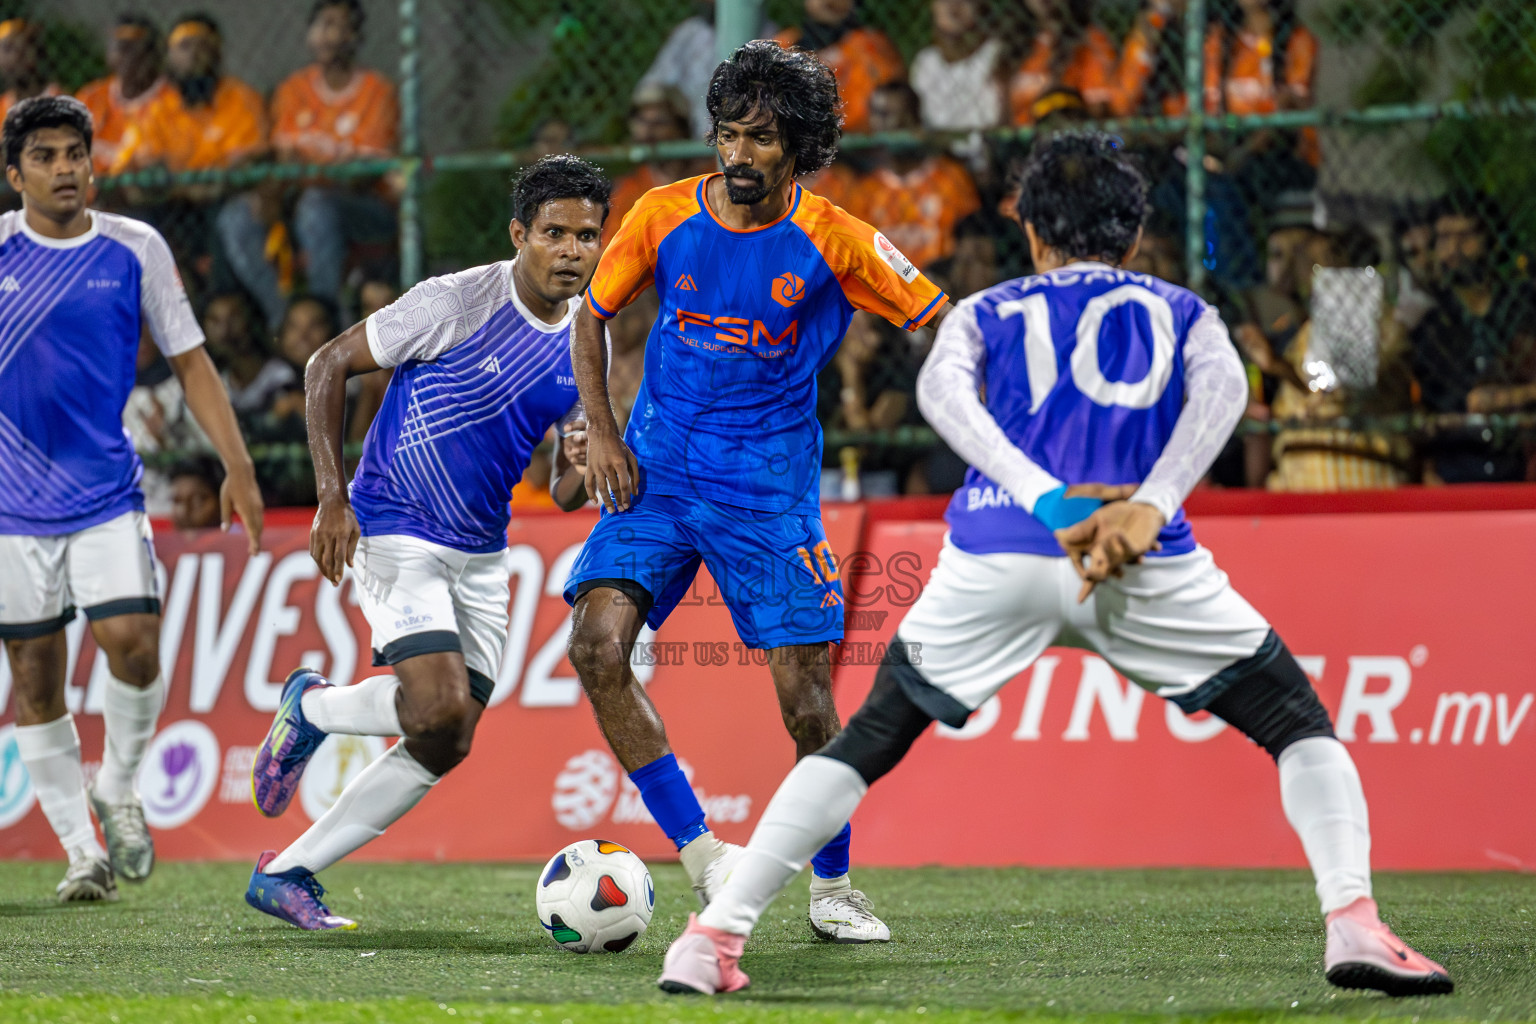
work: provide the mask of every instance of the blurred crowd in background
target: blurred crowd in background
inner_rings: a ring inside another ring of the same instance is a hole
[[[1430,195],[1377,188],[1369,202],[1327,185],[1333,150],[1315,124],[1246,126],[1229,121],[1207,141],[1202,222],[1189,231],[1186,138],[1177,118],[1186,114],[1184,0],[1015,0],[940,0],[903,4],[923,22],[897,42],[880,27],[881,0],[787,0],[769,6],[759,34],[816,52],[838,75],[849,140],[838,163],[801,183],[876,226],[956,299],[1032,269],[1012,208],[1009,174],[1038,135],[1104,121],[1139,158],[1151,188],[1145,238],[1127,268],[1181,283],[1197,262],[1204,294],[1220,307],[1251,373],[1250,413],[1210,476],[1213,486],[1311,491],[1536,479],[1536,306],[1524,209],[1508,209],[1512,173],[1474,147],[1451,154],[1470,169]],[[61,30],[29,11],[0,21],[0,113],[27,96],[73,90],[96,116],[97,206],[150,220],[169,240],[250,443],[284,455],[257,459],[270,503],[312,502],[303,417],[302,367],[319,345],[399,295],[400,109],[391,75],[358,65],[357,52],[377,3],[319,0],[308,9],[304,38],[312,61],[264,94],[223,69],[232,47],[216,15],[196,12],[158,21],[140,10],[115,13],[96,45],[101,76],[88,81],[49,50]],[[706,155],[632,162],[605,145],[650,146],[701,139],[709,124],[702,96],[715,63],[713,4],[695,2],[621,83],[628,101],[617,124],[563,111],[546,61],[508,102],[540,116],[508,116],[518,135],[496,139],[521,155],[601,151],[617,183],[605,241],[645,190],[714,167]],[[923,427],[913,390],[932,332],[909,335],[861,313],[820,377],[827,497],[946,492],[959,484],[964,466]],[[1335,51],[1289,0],[1209,0],[1200,106],[1213,119],[1308,111]],[[217,473],[166,365],[147,343],[125,421],[152,468],[145,480],[152,509],[192,526],[217,518]],[[477,203],[475,182],[441,174],[428,197],[428,238],[444,234],[430,217],[447,203],[480,222],[459,247],[431,246],[432,273],[509,255],[505,205]],[[614,396],[626,418],[657,307],[653,293],[612,321]],[[1536,10],[1503,0],[1439,0],[1475,17],[1497,16],[1536,97]],[[352,381],[347,440],[361,442],[388,381],[387,370]],[[161,184],[143,173],[286,166],[294,173]],[[1530,144],[1536,110],[1485,126],[1502,146]],[[548,60],[571,62],[584,44],[565,13]],[[542,504],[548,462],[533,467],[516,502]],[[1336,33],[1349,3],[1311,5]]]

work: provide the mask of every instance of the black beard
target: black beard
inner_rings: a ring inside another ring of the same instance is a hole
[[[729,200],[736,205],[753,205],[765,199],[772,190],[761,172],[745,167],[727,167],[725,171],[726,177],[725,181]],[[757,183],[749,188],[742,188],[733,184],[732,175],[753,179]]]
[[[1484,260],[1460,262],[1441,271],[1441,278],[1447,285],[1468,285],[1481,283],[1486,277]]]
[[[203,106],[211,103],[219,81],[217,74],[208,74],[183,77],[173,77],[173,81],[183,98],[185,105],[191,107]]]

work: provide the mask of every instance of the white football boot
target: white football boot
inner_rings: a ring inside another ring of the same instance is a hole
[[[813,893],[808,912],[809,923],[813,933],[822,940],[836,943],[855,944],[874,942],[889,942],[891,937],[889,927],[874,914],[871,900],[862,892],[851,887],[818,896]]]

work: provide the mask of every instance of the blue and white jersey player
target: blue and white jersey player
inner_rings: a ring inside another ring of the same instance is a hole
[[[68,97],[38,97],[14,105],[0,130],[8,183],[22,195],[22,210],[0,215],[0,630],[13,674],[16,709],[15,742],[43,810],[71,862],[57,893],[62,901],[116,900],[116,876],[140,882],[153,870],[154,849],[133,780],[156,725],[165,690],[159,664],[160,605],[152,536],[139,483],[143,469],[122,424],[144,332],[169,362],[190,410],[226,463],[221,509],[225,528],[238,511],[253,555],[261,533],[262,505],[251,464],[222,383],[210,358],[165,241],[152,227],[134,219],[90,210],[92,120],[84,105]],[[66,626],[82,608],[110,670],[100,705],[106,736],[101,768],[87,791],[83,783],[79,737],[65,701]],[[100,820],[107,850],[97,842],[91,812]]]
[[[328,911],[314,875],[382,833],[467,755],[476,723],[492,692],[508,633],[509,574],[506,537],[511,493],[552,424],[561,430],[551,487],[556,503],[569,510],[584,504],[584,428],[570,358],[570,331],[581,293],[597,262],[611,185],[594,167],[572,156],[554,156],[531,165],[514,181],[511,235],[517,258],[426,281],[329,343],[312,358],[306,372],[307,419],[320,503],[311,535],[311,552],[323,576],[339,586],[346,565],[353,566],[359,604],[373,631],[374,664],[392,666],[396,673],[337,688],[309,668],[290,674],[274,723],[252,767],[256,806],[270,817],[284,812],[316,747],[330,733],[405,737],[349,784],[331,809],[286,850],[260,857],[245,897],[253,907],[306,929],[353,928],[355,923]],[[369,430],[349,495],[341,487],[341,447],[346,376],[394,367],[381,408]]]
[[[902,622],[866,701],[837,737],[794,769],[774,797],[726,886],[669,952],[661,983],[671,991],[728,991],[747,984],[737,961],[745,938],[774,894],[855,809],[869,786],[896,765],[933,719],[956,726],[1054,644],[1091,649],[1132,680],[1190,712],[1207,710],[1260,744],[1277,762],[1283,806],[1313,869],[1325,925],[1327,978],[1336,985],[1415,995],[1452,990],[1444,968],[1406,947],[1379,919],[1371,888],[1368,817],[1359,775],[1305,674],[1264,618],[1239,596],[1194,537],[1180,507],[1229,437],[1246,406],[1246,377],[1218,313],[1189,291],[1118,267],[1135,252],[1146,200],[1146,181],[1106,135],[1061,135],[1038,146],[1023,173],[1018,209],[1039,275],[1000,284],[962,301],[942,325],[917,387],[921,410],[939,434],[973,467],[948,510],[949,533],[927,585]]]

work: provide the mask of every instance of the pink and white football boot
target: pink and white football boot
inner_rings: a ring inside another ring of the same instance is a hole
[[[696,914],[690,914],[688,926],[669,948],[664,961],[664,970],[657,983],[664,991],[675,994],[712,994],[737,991],[748,987],[750,980],[738,965],[746,938],[700,924]]]
[[[1407,946],[1379,919],[1377,904],[1372,898],[1363,897],[1327,915],[1325,965],[1327,981],[1342,988],[1379,990],[1393,997],[1451,993],[1454,985],[1445,968]]]

